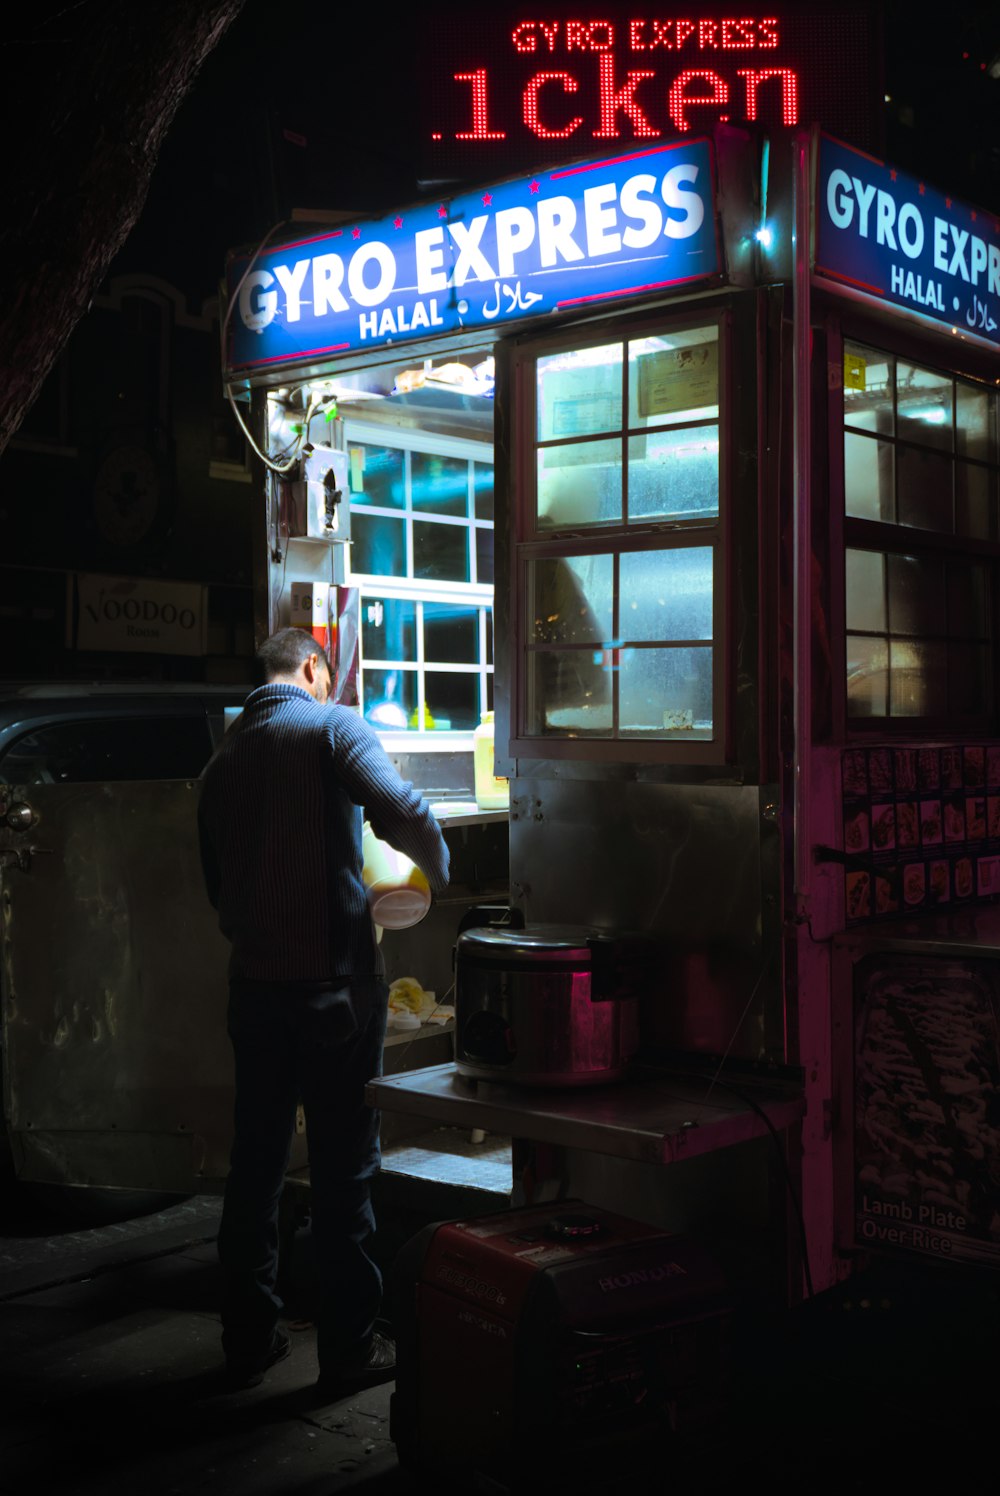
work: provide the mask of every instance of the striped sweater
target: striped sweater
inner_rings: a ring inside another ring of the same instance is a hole
[[[425,800],[395,770],[374,732],[352,709],[319,703],[299,686],[274,682],[250,693],[242,714],[204,771],[198,809],[202,864],[209,897],[219,913],[219,927],[232,944],[231,975],[258,980],[291,981],[380,974],[382,966],[362,879],[362,806],[375,834],[409,856],[425,873],[434,892],[445,890],[450,857],[439,827]]]

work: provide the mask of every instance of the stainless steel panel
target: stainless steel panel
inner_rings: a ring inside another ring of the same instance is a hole
[[[4,856],[2,871],[4,1101],[13,1140],[26,1139],[25,1168],[44,1177],[122,1186],[184,1188],[181,1159],[190,1159],[188,1188],[196,1188],[196,1176],[219,1177],[226,1173],[231,1132],[232,1061],[225,1025],[228,951],[203,890],[197,847],[195,784],[180,782],[32,786],[20,793],[36,814],[30,831],[4,835],[3,846],[13,852],[35,847],[29,859]]]
[[[672,785],[609,777],[572,779],[519,778],[513,783],[510,822],[511,896],[528,921],[581,924],[653,934],[663,942],[664,958],[643,1004],[644,1043],[750,1059],[785,1059],[777,920],[777,831],[761,809],[768,797],[759,786]]]

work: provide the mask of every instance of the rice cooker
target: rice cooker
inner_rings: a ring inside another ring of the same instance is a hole
[[[462,1076],[529,1086],[582,1086],[615,1081],[623,1075],[638,1042],[638,1006],[649,954],[641,938],[555,925],[531,925],[518,929],[482,926],[460,932],[456,947],[455,1024],[456,1067]]]

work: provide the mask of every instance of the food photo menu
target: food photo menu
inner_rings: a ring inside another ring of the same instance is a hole
[[[1000,745],[856,748],[842,753],[843,827],[845,862],[845,907],[848,924],[880,916],[915,913],[993,897],[1000,892]]]

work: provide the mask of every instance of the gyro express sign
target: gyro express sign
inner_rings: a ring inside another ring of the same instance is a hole
[[[610,160],[578,164],[514,181],[270,249],[251,262],[236,255],[227,268],[231,299],[229,366],[233,371],[342,354],[469,328],[496,329],[553,312],[611,298],[635,297],[718,274],[722,268],[714,214],[713,163],[710,143],[704,140],[644,149]]]
[[[831,139],[820,137],[817,182],[815,272],[838,284],[916,312],[958,332],[1000,346],[1000,218],[944,194],[920,180]]]

